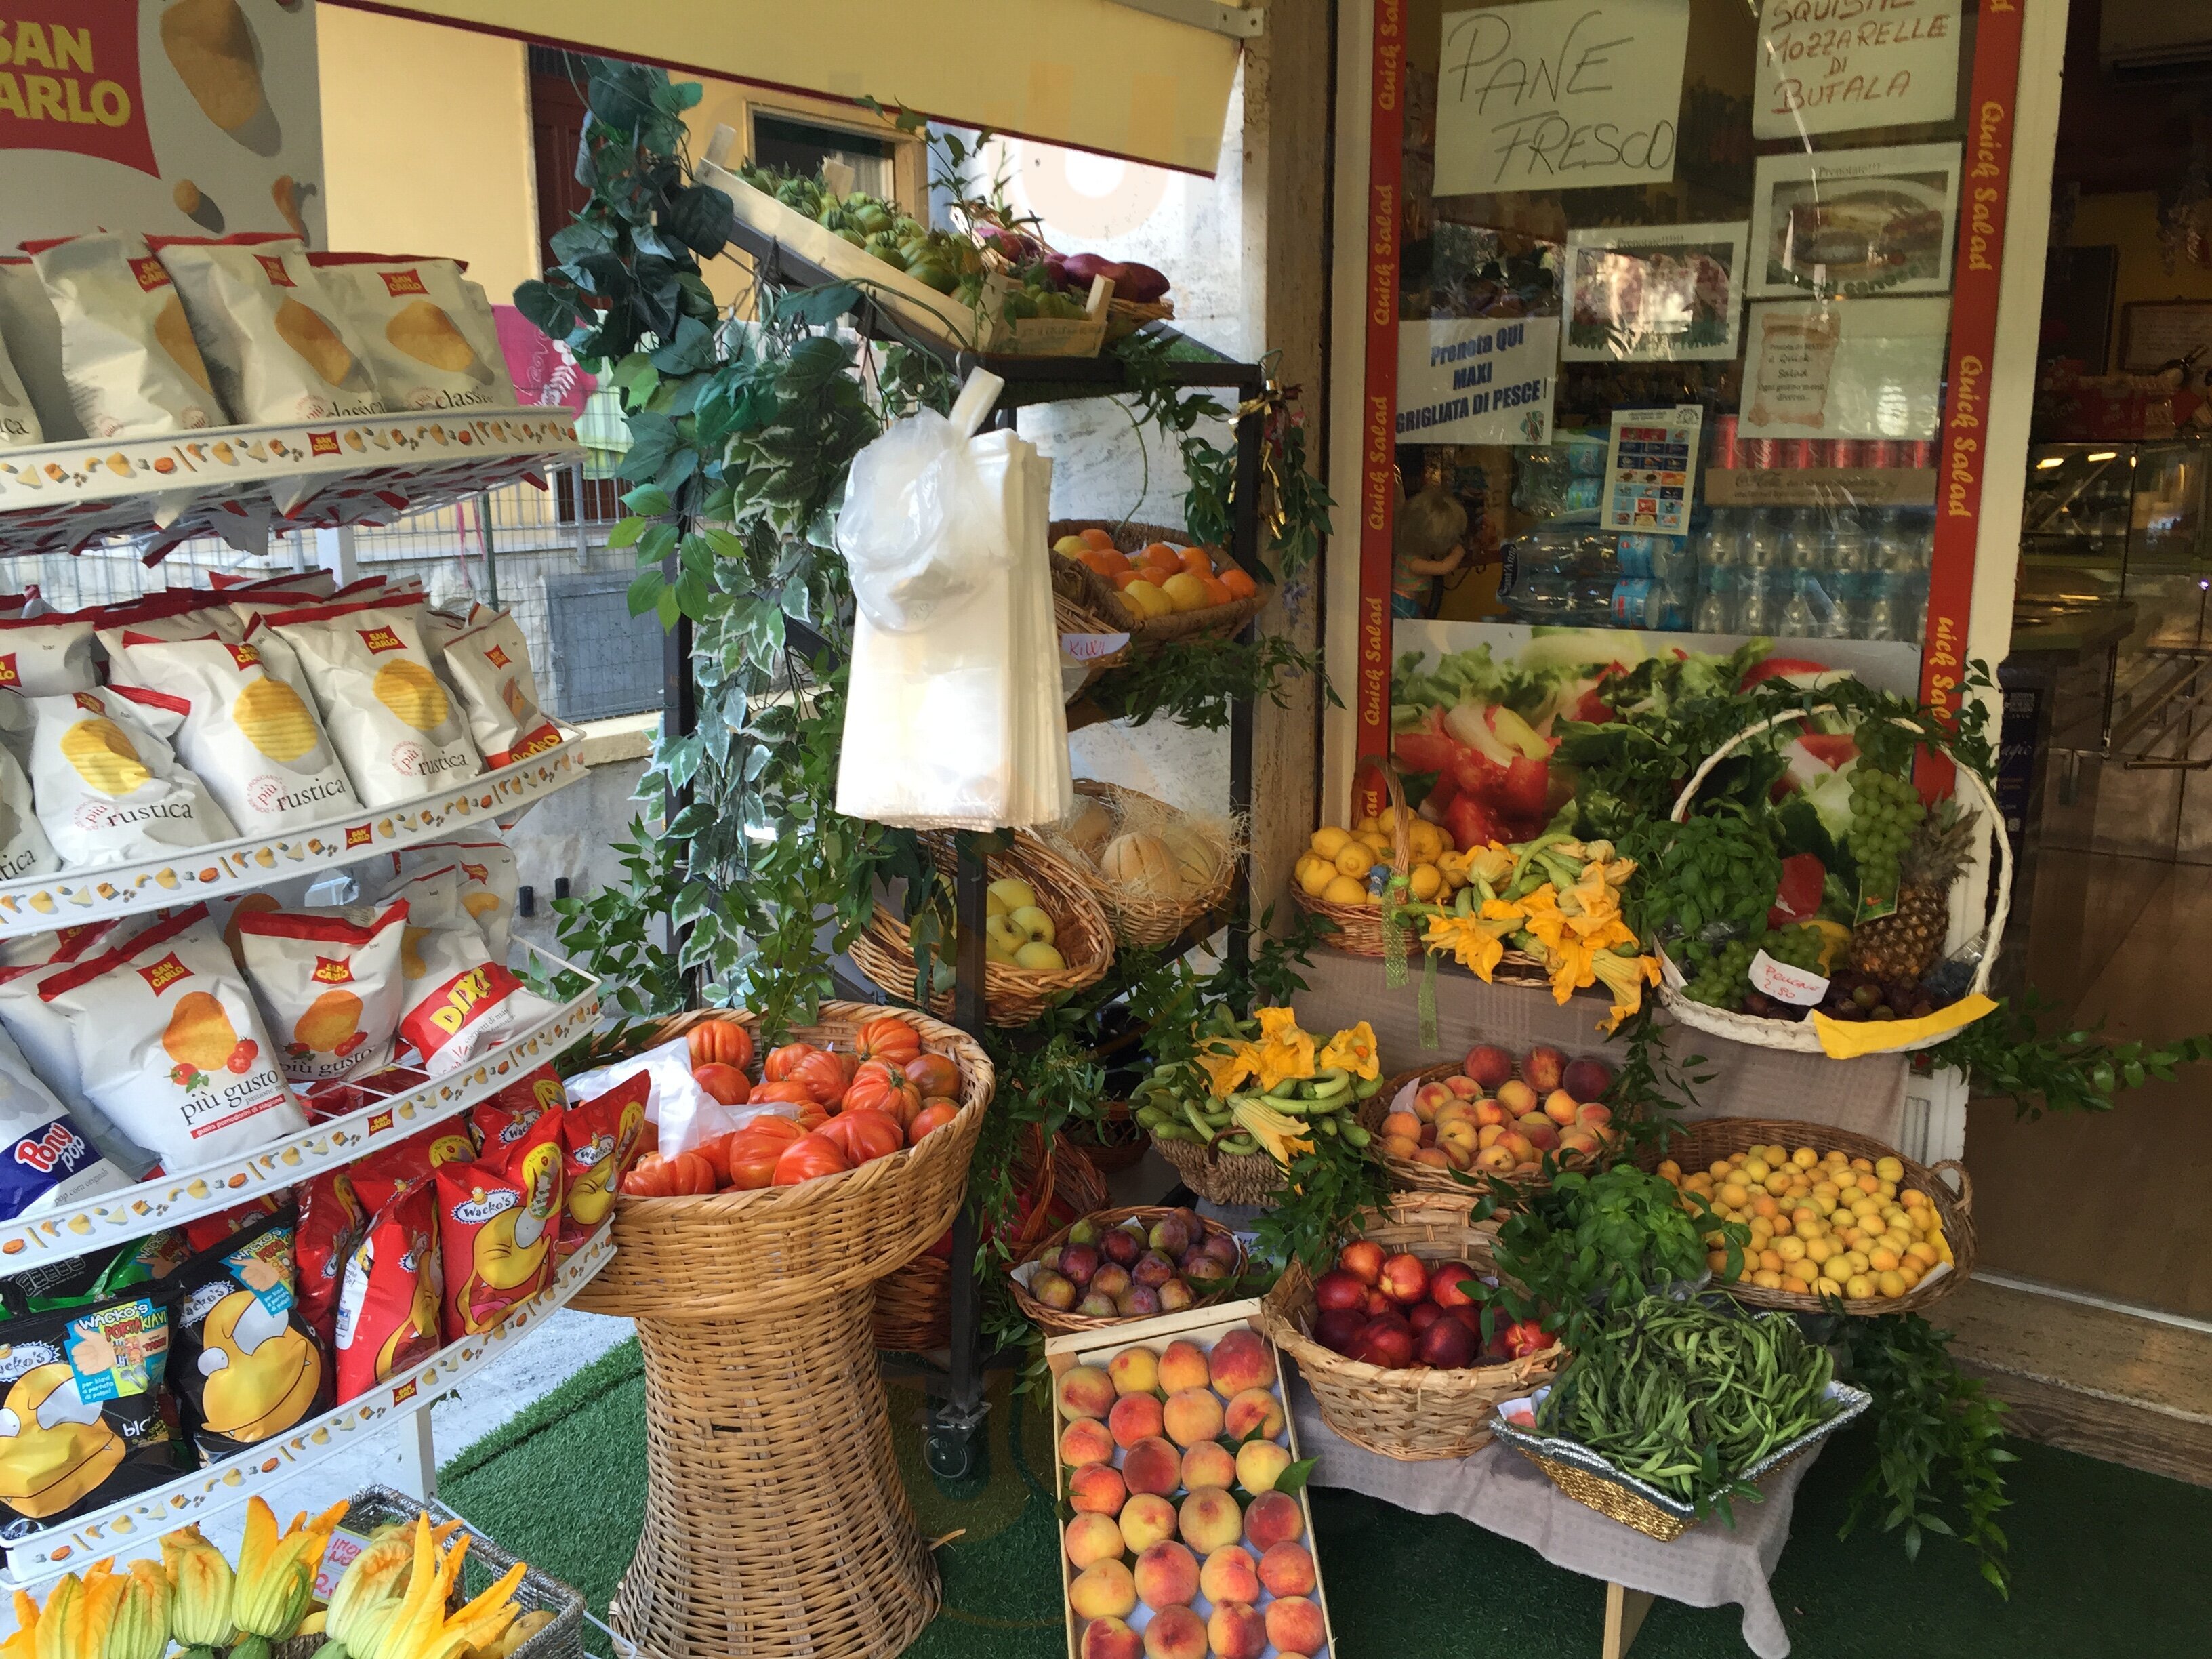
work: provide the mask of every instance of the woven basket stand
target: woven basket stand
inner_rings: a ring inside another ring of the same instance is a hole
[[[1238,860],[1232,849],[1225,848],[1221,870],[1206,890],[1170,901],[1136,896],[1067,855],[1067,861],[1083,875],[1091,893],[1109,918],[1116,940],[1124,945],[1152,947],[1166,945],[1179,937],[1191,924],[1224,903],[1235,882]],[[1157,799],[1123,786],[1087,779],[1075,780],[1077,795],[1103,802],[1121,819],[1126,800],[1166,807]]]
[[[1116,620],[1116,628],[1131,634],[1133,647],[1148,647],[1194,637],[1233,638],[1267,602],[1265,590],[1249,598],[1158,617],[1134,615],[1113,584],[1077,560],[1055,553],[1053,556],[1055,592],[1066,593],[1095,614]],[[1091,528],[1110,534],[1116,549],[1127,556],[1158,541],[1181,547],[1194,544],[1186,529],[1154,524],[1097,520],[1052,520],[1047,532],[1051,544]]]

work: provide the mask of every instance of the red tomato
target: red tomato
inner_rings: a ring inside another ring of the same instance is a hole
[[[851,1167],[842,1149],[823,1132],[810,1133],[789,1144],[780,1156],[772,1176],[774,1186],[795,1185],[818,1176],[843,1172]]]
[[[646,1155],[623,1179],[620,1190],[628,1196],[661,1197],[710,1194],[717,1188],[714,1164],[695,1151],[665,1159],[657,1153]]]
[[[924,1106],[908,1127],[908,1142],[909,1146],[917,1145],[927,1134],[951,1121],[957,1114],[957,1108],[949,1101],[938,1100]]]
[[[869,1020],[860,1026],[855,1036],[858,1057],[864,1060],[881,1060],[896,1068],[915,1059],[921,1052],[921,1034],[906,1020],[891,1015]]]
[[[790,1117],[772,1114],[764,1114],[752,1119],[738,1133],[767,1138],[781,1145],[798,1139],[809,1131],[807,1127]]]
[[[808,1085],[795,1081],[766,1082],[754,1088],[748,1101],[750,1104],[781,1103],[795,1105],[800,1108],[797,1120],[802,1129],[812,1129],[819,1127],[826,1119],[826,1115]]]
[[[841,1058],[831,1052],[817,1049],[799,1056],[793,1062],[786,1080],[800,1085],[807,1089],[814,1101],[825,1109],[835,1109],[844,1097],[850,1078]]]
[[[689,1056],[694,1067],[709,1062],[725,1064],[743,1069],[750,1066],[756,1051],[749,1028],[734,1018],[720,1018],[696,1025],[688,1035]]]
[[[798,1061],[807,1055],[822,1052],[813,1045],[797,1042],[780,1046],[769,1051],[763,1062],[763,1075],[765,1081],[782,1081],[790,1078]]]
[[[872,1110],[890,1115],[903,1126],[920,1110],[922,1102],[921,1092],[912,1081],[902,1074],[890,1071],[881,1061],[865,1061],[844,1096],[842,1111]]]
[[[694,1066],[693,1078],[703,1091],[718,1103],[726,1105],[745,1104],[750,1096],[751,1084],[744,1073],[733,1066],[723,1062],[711,1061]]]
[[[757,1190],[771,1185],[782,1155],[797,1140],[757,1133],[751,1128],[728,1136],[725,1152],[729,1167],[729,1184],[738,1190]]]
[[[961,1077],[957,1064],[948,1056],[932,1053],[922,1054],[907,1063],[903,1069],[906,1076],[913,1081],[922,1097],[957,1097],[960,1091]]]
[[[854,1166],[902,1149],[905,1143],[904,1134],[896,1120],[881,1111],[847,1109],[818,1133],[833,1141]]]

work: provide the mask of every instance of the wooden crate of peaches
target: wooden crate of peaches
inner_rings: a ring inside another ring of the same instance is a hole
[[[1605,1099],[1615,1075],[1607,1062],[1588,1056],[1571,1058],[1556,1048],[1538,1045],[1518,1060],[1498,1044],[1479,1043],[1463,1059],[1396,1077],[1363,1108],[1363,1123],[1375,1135],[1370,1148],[1400,1189],[1465,1194],[1471,1189],[1463,1176],[1502,1178],[1524,1187],[1540,1181],[1546,1159],[1559,1166],[1594,1159],[1615,1146],[1620,1136]]]

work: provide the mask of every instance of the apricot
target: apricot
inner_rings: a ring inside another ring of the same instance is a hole
[[[1243,1518],[1232,1495],[1224,1488],[1200,1488],[1187,1494],[1181,1505],[1178,1516],[1180,1534],[1183,1542],[1201,1555],[1209,1555],[1238,1540],[1243,1531]]]
[[[1101,1561],[1120,1559],[1126,1547],[1119,1523],[1109,1515],[1099,1512],[1079,1512],[1069,1522],[1063,1538],[1068,1560],[1079,1572]]]
[[[1085,1418],[1069,1423],[1060,1437],[1060,1453],[1062,1463],[1073,1468],[1111,1462],[1115,1448],[1114,1439],[1103,1423]]]
[[[1167,1540],[1152,1546],[1139,1555],[1132,1575],[1139,1597],[1148,1607],[1158,1609],[1171,1606],[1188,1606],[1197,1595],[1200,1586],[1199,1564],[1190,1550],[1180,1542]]]
[[[1205,1620],[1189,1607],[1161,1607],[1147,1623],[1143,1633],[1144,1650],[1147,1659],[1206,1659],[1207,1636]]]
[[[1123,1546],[1132,1553],[1140,1553],[1153,1544],[1176,1536],[1177,1517],[1174,1504],[1160,1494],[1134,1493],[1128,1498],[1118,1517],[1118,1528]]]
[[[1158,1356],[1149,1348],[1136,1345],[1115,1355],[1106,1370],[1118,1394],[1123,1396],[1152,1393],[1158,1386]]]
[[[1208,1358],[1212,1386],[1224,1401],[1248,1389],[1273,1388],[1278,1378],[1273,1352],[1266,1340],[1255,1331],[1241,1328],[1230,1330],[1217,1340]]]
[[[1179,1340],[1170,1343],[1160,1357],[1157,1367],[1158,1388],[1170,1395],[1188,1389],[1207,1387],[1212,1380],[1205,1352],[1189,1340]]]
[[[1080,1572],[1071,1583],[1068,1591],[1069,1606],[1080,1616],[1090,1620],[1125,1619],[1137,1606],[1136,1585],[1129,1570],[1119,1559],[1097,1562]]]
[[[1187,1449],[1182,1461],[1182,1484],[1190,1490],[1207,1486],[1228,1487],[1239,1480],[1237,1460],[1217,1442],[1203,1441]]]
[[[1104,1419],[1111,1409],[1118,1393],[1110,1374],[1096,1367],[1078,1365],[1062,1374],[1055,1393],[1062,1414],[1072,1419]]]
[[[1255,1497],[1243,1518],[1243,1535],[1247,1543],[1262,1552],[1280,1542],[1297,1540],[1303,1534],[1303,1515],[1296,1497],[1271,1490]]]
[[[1292,1462],[1287,1449],[1271,1440],[1253,1440],[1240,1448],[1234,1461],[1237,1481],[1248,1492],[1257,1494],[1273,1491],[1276,1483]]]
[[[1319,1606],[1302,1595],[1277,1598],[1267,1605],[1263,1620],[1268,1641],[1281,1652],[1317,1653],[1327,1643],[1327,1632]]]
[[[1131,1493],[1150,1493],[1165,1497],[1174,1492],[1181,1484],[1181,1451],[1164,1437],[1146,1438],[1127,1450],[1121,1471]]]
[[[1267,1646],[1267,1629],[1262,1617],[1253,1606],[1235,1601],[1215,1603],[1207,1623],[1208,1641],[1215,1659],[1261,1659]]]
[[[1309,1595],[1318,1582],[1311,1553],[1301,1542],[1286,1540],[1269,1547],[1261,1558],[1258,1567],[1259,1579],[1270,1595],[1279,1597]]]
[[[1165,1434],[1180,1446],[1188,1447],[1215,1439],[1224,1431],[1224,1412],[1221,1402],[1210,1389],[1189,1389],[1170,1395],[1163,1409]]]
[[[1209,1603],[1216,1605],[1229,1601],[1256,1603],[1260,1598],[1262,1580],[1250,1553],[1240,1546],[1232,1545],[1216,1550],[1207,1556],[1200,1575],[1200,1589]]]
[[[1158,1398],[1149,1393],[1127,1394],[1115,1401],[1106,1421],[1115,1443],[1126,1449],[1147,1438],[1158,1437],[1163,1431],[1163,1408]]]
[[[1110,1517],[1118,1514],[1128,1496],[1123,1475],[1109,1462],[1093,1462],[1077,1469],[1069,1480],[1070,1504],[1079,1513],[1094,1513]]]
[[[1241,1442],[1257,1432],[1261,1437],[1271,1440],[1283,1431],[1285,1419],[1280,1401],[1272,1390],[1259,1387],[1241,1391],[1229,1401],[1224,1413],[1225,1432]]]

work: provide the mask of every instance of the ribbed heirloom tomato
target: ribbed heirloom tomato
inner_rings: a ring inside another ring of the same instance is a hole
[[[834,1143],[854,1166],[899,1151],[904,1146],[904,1134],[896,1120],[879,1111],[848,1109],[817,1133]]]
[[[890,1068],[881,1060],[863,1061],[846,1091],[842,1109],[848,1114],[855,1110],[878,1110],[895,1118],[902,1128],[921,1108],[922,1092],[908,1077]]]
[[[903,1067],[904,1074],[915,1083],[921,1096],[954,1097],[960,1092],[961,1076],[957,1064],[948,1056],[933,1053],[921,1054],[907,1062]]]
[[[764,1066],[764,1077],[767,1080],[797,1082],[805,1086],[815,1101],[825,1108],[835,1109],[842,1099],[853,1074],[843,1058],[832,1052],[803,1044],[792,1044],[771,1051]]]
[[[916,1058],[921,1052],[921,1036],[908,1022],[895,1017],[882,1017],[863,1023],[856,1035],[856,1049],[860,1060],[881,1060],[895,1069]]]
[[[623,1180],[620,1191],[628,1196],[661,1197],[710,1194],[716,1189],[716,1171],[711,1161],[695,1152],[687,1152],[665,1159],[657,1153],[645,1155]]]
[[[735,1019],[718,1018],[693,1026],[687,1037],[690,1060],[694,1067],[708,1063],[719,1063],[743,1069],[750,1066],[756,1049],[749,1030]]]
[[[750,1097],[751,1085],[744,1072],[728,1063],[712,1061],[694,1066],[692,1076],[702,1090],[718,1103],[726,1105],[744,1104]]]
[[[841,1148],[823,1132],[815,1132],[788,1144],[776,1163],[772,1184],[778,1186],[793,1185],[818,1176],[842,1172],[851,1168]]]
[[[776,1103],[794,1105],[800,1108],[796,1119],[803,1129],[817,1128],[826,1119],[826,1115],[811,1087],[805,1083],[791,1080],[765,1082],[753,1088],[747,1103],[756,1105]]]

